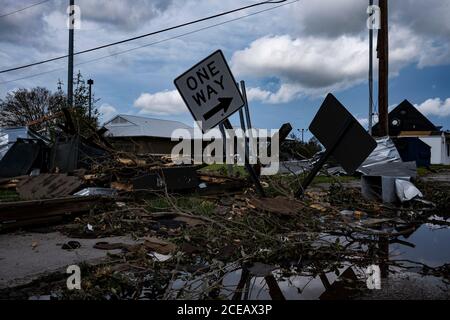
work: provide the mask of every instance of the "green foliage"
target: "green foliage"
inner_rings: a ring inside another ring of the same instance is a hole
[[[19,201],[20,199],[18,193],[12,190],[0,190],[0,202],[8,202]]]
[[[318,152],[322,149],[319,143],[316,138],[312,138],[307,142],[302,142],[300,138],[299,138],[294,134],[292,134],[289,140],[287,140],[281,144],[280,157],[282,161],[293,159],[307,159],[311,158]]]
[[[228,175],[228,165],[224,164],[212,164],[200,170],[203,172],[210,173],[215,173],[221,175]],[[248,176],[248,172],[246,170],[244,166],[232,165],[234,177],[235,176],[240,177],[244,177]]]

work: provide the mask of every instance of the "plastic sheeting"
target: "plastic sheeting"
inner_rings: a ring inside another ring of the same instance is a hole
[[[401,157],[394,143],[389,137],[382,138],[376,139],[377,143],[377,147],[376,148],[363,163],[358,170],[364,174],[368,169],[369,171],[371,167],[391,163],[398,163],[402,162]]]
[[[393,162],[389,163],[384,164],[367,167],[361,170],[364,175],[371,176],[375,176],[396,177],[400,176],[403,177],[410,177],[415,178],[417,175],[417,167],[415,162]]]
[[[116,197],[117,195],[117,191],[113,189],[105,188],[86,188],[74,194],[76,196],[97,196],[112,197]]]
[[[398,197],[401,202],[405,202],[410,201],[417,197],[423,198],[423,194],[420,191],[415,185],[408,181],[399,179],[396,179],[395,182],[396,189],[396,193]]]

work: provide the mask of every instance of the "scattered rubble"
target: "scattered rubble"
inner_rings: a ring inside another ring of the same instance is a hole
[[[0,190],[15,194],[15,201],[0,201],[0,231],[4,233],[43,226],[68,237],[57,249],[65,253],[77,253],[80,249],[108,252],[107,259],[96,265],[82,264],[83,280],[81,291],[67,291],[64,277],[43,277],[21,287],[0,290],[0,298],[17,297],[24,298],[45,296],[56,299],[244,299],[252,297],[249,283],[255,279],[263,279],[269,296],[274,299],[287,299],[279,283],[292,277],[311,277],[323,284],[325,291],[317,298],[330,299],[344,293],[348,297],[358,297],[365,289],[358,271],[376,263],[385,272],[408,269],[411,265],[389,258],[389,245],[393,243],[411,246],[405,239],[422,225],[438,220],[435,216],[448,209],[449,189],[439,190],[436,183],[429,184],[417,177],[416,168],[398,159],[389,140],[381,140],[374,156],[355,176],[362,175],[362,190],[341,183],[344,170],[325,168],[322,173],[329,181],[327,188],[312,187],[296,198],[296,190],[301,186],[304,176],[318,158],[303,161],[302,170],[288,170],[285,175],[260,178],[267,197],[261,197],[245,177],[231,177],[202,170],[202,166],[186,165],[174,166],[168,157],[130,154],[116,151],[99,137],[93,139],[65,133],[54,145],[46,145],[50,161],[36,167],[36,158],[31,157],[18,176],[3,176],[0,180]],[[448,278],[448,266],[423,266],[419,272]],[[119,236],[130,236],[134,242],[104,241]],[[40,242],[31,242],[32,250],[39,254]],[[230,277],[236,278],[234,287],[226,287]],[[389,166],[394,166],[395,175],[389,175]],[[91,239],[92,243],[86,248],[85,239]]]

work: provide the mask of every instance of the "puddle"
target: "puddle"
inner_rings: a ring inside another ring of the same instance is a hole
[[[372,245],[356,243],[351,246],[364,250],[372,250],[375,242],[381,262],[373,264],[380,269],[380,289],[374,289],[374,282],[367,283],[369,275],[367,271],[368,264],[357,264],[344,258],[332,272],[322,273],[310,270],[307,263],[302,271],[296,265],[290,268],[267,268],[266,274],[252,275],[250,271],[241,269],[236,270],[236,266],[227,266],[228,271],[214,275],[214,280],[196,279],[190,282],[177,280],[172,287],[175,291],[182,290],[181,296],[186,297],[184,293],[189,292],[188,299],[215,298],[242,300],[278,300],[282,299],[295,300],[364,299],[450,299],[449,272],[437,275],[424,273],[424,265],[435,268],[450,263],[450,228],[425,223],[410,234],[390,239],[375,236]],[[196,293],[203,292],[209,287],[215,287],[214,296],[202,296]]]
[[[406,259],[425,264],[432,267],[437,267],[450,262],[450,230],[448,227],[436,226],[429,224],[427,224],[422,226],[409,237],[400,237],[399,240],[406,241],[414,245],[414,247],[398,244],[391,245],[390,254],[394,259]]]
[[[165,287],[168,279],[151,278],[158,273],[148,273],[149,278],[142,284],[144,288],[139,299],[184,299],[188,300],[211,299],[246,300],[329,300],[360,299],[406,299],[413,300],[436,299],[450,300],[450,227],[444,224],[449,221],[432,215],[431,220],[436,224],[426,223],[421,225],[401,223],[399,225],[363,220],[354,224],[363,227],[362,221],[367,225],[378,225],[364,234],[358,230],[350,234],[340,233],[329,234],[325,233],[316,234],[314,242],[286,257],[277,265],[272,266],[257,262],[244,266],[239,263],[226,264],[214,260],[209,266],[199,256],[187,272],[179,272],[171,276],[169,287]],[[34,296],[30,299],[49,299],[49,296]],[[397,236],[387,237],[388,231]],[[297,258],[297,254],[305,255]],[[159,287],[154,283],[160,283]]]

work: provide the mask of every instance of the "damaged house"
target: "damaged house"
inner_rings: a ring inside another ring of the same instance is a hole
[[[0,177],[13,177],[28,174],[31,170],[45,167],[46,160],[48,155],[46,151],[49,141],[48,139],[27,127],[15,127],[13,128],[0,128]]]
[[[404,161],[409,161],[413,159],[417,161],[418,165],[422,164],[426,166],[427,160],[431,164],[435,164],[450,165],[450,132],[441,130],[442,128],[436,126],[407,100],[405,100],[389,113],[389,132],[395,143]],[[374,135],[378,135],[380,125],[376,124],[373,128]]]
[[[113,145],[120,151],[142,154],[165,155],[171,154],[172,148],[179,142],[175,141],[171,141],[172,132],[178,129],[185,129],[193,132],[193,128],[181,122],[175,121],[150,118],[128,115],[118,115],[103,125],[108,131],[106,135],[109,137]]]

